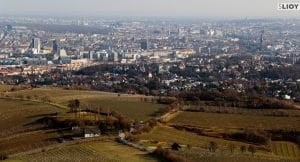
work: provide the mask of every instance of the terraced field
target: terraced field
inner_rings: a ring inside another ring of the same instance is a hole
[[[113,141],[106,140],[104,141],[91,142],[82,144],[67,146],[58,149],[47,151],[40,153],[22,156],[11,159],[9,160],[18,160],[32,162],[41,162],[39,161],[48,162],[53,162],[51,161],[60,162],[64,162],[68,161],[77,162],[87,162],[85,161],[94,162],[115,162],[119,161],[126,162],[154,162],[158,160],[151,156],[145,153],[135,149],[120,144]]]
[[[295,144],[288,142],[272,142],[271,146],[272,152],[276,155],[281,156],[286,158],[295,159],[299,159],[300,161],[300,151],[299,147]]]
[[[205,162],[298,162],[298,159],[292,158],[294,159],[288,159],[280,157],[274,156],[266,156],[263,154],[255,154],[253,157],[250,152],[249,154],[248,152],[241,153],[239,149],[237,147],[233,152],[233,153],[229,150],[218,150],[214,153],[213,154],[206,149],[206,150],[199,148],[195,148],[193,149],[189,149],[183,150],[180,154],[183,156],[188,157],[190,161],[195,162],[200,162],[198,161]]]

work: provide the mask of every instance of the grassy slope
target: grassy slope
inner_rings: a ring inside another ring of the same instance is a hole
[[[189,132],[175,129],[175,128],[164,126],[158,126],[153,129],[150,133],[144,133],[140,135],[139,136],[141,140],[152,140],[161,142],[166,143],[167,146],[169,146],[175,142],[176,142],[182,145],[190,145],[194,147],[206,147],[207,145],[210,141],[214,141],[218,143],[220,148],[227,148],[228,145],[231,144],[238,146],[244,145],[244,143],[240,142],[230,141],[217,138],[202,136]]]
[[[57,112],[61,112],[62,110],[50,105],[35,102],[7,99],[0,99],[0,131],[1,129],[0,137],[29,129],[30,129],[36,125],[32,125],[31,123],[35,121],[42,116],[45,115]]]
[[[22,95],[26,96],[28,95],[33,96],[48,96],[50,100],[56,103],[61,104],[67,106],[69,100],[75,99],[79,99],[84,107],[91,107],[96,109],[99,107],[103,109],[103,111],[117,111],[133,119],[140,120],[147,120],[157,115],[156,113],[161,109],[166,107],[166,105],[154,104],[155,103],[144,102],[140,100],[143,96],[131,95],[127,95],[123,94],[120,96],[114,93],[99,92],[89,91],[84,91],[64,90],[56,88],[36,88],[38,89],[18,91],[10,93],[11,96],[23,94]],[[148,97],[149,99],[152,97]]]
[[[15,135],[3,138],[0,139],[0,152],[5,154],[7,155],[26,151],[43,147],[57,143],[57,141],[53,139],[59,137],[59,134],[55,132],[51,131],[48,131],[42,130],[40,131],[33,131],[24,133],[20,133]]]
[[[37,119],[52,113],[59,112],[65,112],[68,110],[59,109],[53,106],[47,104],[30,101],[17,100],[13,99],[0,99],[0,152],[8,154],[28,150],[55,143],[57,141],[49,140],[59,136],[56,132],[51,133],[43,131],[23,133],[22,132],[34,129],[39,128],[39,124],[33,124]],[[122,113],[127,114],[132,118],[143,120],[153,118],[152,114],[166,106],[157,104],[147,103],[140,101],[141,96],[125,95],[121,95],[119,98],[117,94],[100,92],[76,91],[70,91],[58,89],[52,89],[40,88],[38,89],[18,91],[6,93],[10,96],[16,96],[21,95],[26,96],[30,95],[31,99],[35,99],[34,95],[39,97],[44,96],[49,96],[49,99],[60,104],[67,105],[67,101],[71,99],[79,98],[84,105],[88,103],[103,107],[108,107],[111,109],[117,110]]]
[[[228,114],[209,113],[197,112],[183,112],[171,121],[170,123],[182,125],[180,124],[195,126],[204,128],[227,129],[238,129],[245,128],[268,129],[266,130],[275,129],[295,129],[300,130],[300,121],[298,117],[283,117],[261,116],[254,116],[246,115]]]
[[[241,142],[232,141],[198,135],[194,133],[179,130],[169,127],[164,126],[160,126],[155,128],[149,133],[145,133],[139,136],[142,144],[149,146],[162,145],[166,147],[170,147],[174,142],[178,143],[182,145],[189,145],[193,148],[190,150],[185,147],[184,146],[182,154],[195,160],[196,159],[204,161],[222,161],[222,159],[225,161],[247,161],[251,162],[260,161],[268,161],[284,159],[287,160],[296,161],[300,159],[299,148],[295,144],[288,142],[272,142],[272,152],[268,152],[263,150],[257,150],[254,157],[248,152],[242,154],[239,150],[240,146],[248,146],[248,144]],[[211,154],[207,149],[207,146],[210,141],[216,142],[218,146],[218,150],[215,154]],[[229,145],[232,144],[235,146],[235,150],[233,154],[230,152]]]

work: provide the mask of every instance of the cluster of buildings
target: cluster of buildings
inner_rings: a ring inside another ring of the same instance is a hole
[[[139,83],[146,85],[152,80],[156,80],[166,88],[161,88],[162,93],[187,89],[197,86],[202,86],[224,88],[232,88],[242,92],[256,86],[257,82],[268,83],[275,83],[274,79],[258,77],[262,80],[252,80],[250,76],[261,72],[271,67],[276,68],[294,66],[299,60],[300,56],[299,21],[285,20],[235,20],[225,21],[195,20],[183,21],[172,19],[165,20],[161,19],[118,19],[114,20],[108,19],[60,19],[51,18],[47,19],[35,18],[0,18],[0,72],[0,76],[14,76],[21,75],[27,84],[42,84],[45,79],[50,83],[67,85],[82,84],[89,84],[95,87],[100,87]],[[69,71],[79,70],[92,66],[100,66],[103,65],[111,65],[115,70],[98,74],[85,80],[81,76],[63,75]],[[297,78],[280,78],[280,84],[287,89],[269,92],[271,96],[287,95],[293,97],[294,93],[288,90],[289,86],[284,82],[293,82],[299,85]],[[126,69],[135,67],[136,76],[129,77],[127,71],[120,72],[120,68]],[[26,79],[26,75],[37,75],[32,79]],[[64,82],[58,80],[63,78]]]

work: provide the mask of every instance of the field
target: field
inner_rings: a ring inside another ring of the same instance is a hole
[[[203,129],[209,132],[229,133],[230,131],[234,131],[243,129],[248,128],[263,130],[279,129],[288,130],[286,129],[296,130],[300,130],[300,121],[299,117],[281,117],[254,115],[225,114],[217,113],[192,112],[182,112],[170,121],[170,125],[180,125],[194,127]],[[300,159],[299,151],[299,147],[295,144],[288,142],[277,142],[271,141],[271,152],[264,151],[260,150],[260,152],[256,153],[256,159],[258,155],[260,158],[255,160],[248,157],[234,156],[245,159],[241,161],[266,161],[275,160],[292,161],[296,161]],[[199,156],[198,158],[203,160],[204,157],[209,158],[204,161],[222,161],[222,157],[227,157],[223,155],[219,158],[215,157],[200,156],[195,153],[193,156]],[[219,137],[219,140],[214,141],[222,147],[225,140]],[[191,139],[193,138],[183,134],[181,135]],[[230,157],[228,161],[235,161],[233,157],[232,160],[230,160]],[[196,141],[191,143],[197,143]],[[245,142],[244,145],[248,145]],[[188,154],[192,154],[190,151]]]
[[[50,161],[75,161],[73,162],[80,161],[90,161],[105,162],[109,161],[114,162],[114,161],[135,162],[148,162],[146,161],[152,162],[159,161],[151,156],[146,154],[146,153],[127,146],[125,146],[114,141],[105,140],[103,141],[92,142],[80,144],[75,145],[65,146],[61,148],[47,151],[39,153],[17,157],[10,159],[11,161],[16,160],[32,162],[39,161],[47,162]]]
[[[143,140],[148,145],[155,145],[159,144],[156,142],[160,142],[160,144],[164,144],[169,147],[175,142],[181,145],[190,145],[194,147],[206,147],[209,142],[212,141],[219,143],[221,149],[222,148],[227,148],[228,144],[233,144],[239,146],[243,145],[243,143],[239,142],[229,141],[221,139],[197,135],[197,134],[185,131],[178,130],[174,128],[166,126],[158,126],[153,129],[150,133],[144,133],[139,136],[139,139]]]
[[[59,135],[57,132],[49,130],[48,131],[44,130],[39,130],[37,131],[32,131],[24,133],[18,133],[18,134],[3,138],[0,138],[0,152],[7,155],[22,152],[47,146],[58,143],[56,139],[55,141],[54,139],[59,137]]]
[[[14,86],[6,85],[0,85],[0,92],[4,92],[9,90]]]
[[[56,88],[38,88],[31,90],[25,90],[8,93],[11,96],[21,96],[19,95],[27,96],[31,96],[34,98],[40,96],[47,96],[52,102],[66,106],[68,105],[68,101],[74,99],[79,99],[83,108],[87,108],[96,109],[100,108],[106,112],[116,111],[132,119],[139,120],[147,120],[159,115],[158,112],[162,109],[166,107],[166,105],[164,105],[148,102],[141,101],[141,98],[145,98],[145,96],[131,95],[123,94],[120,96],[117,95],[119,94],[102,92],[88,91],[64,90]],[[152,97],[146,97],[150,100]]]
[[[83,108],[97,108],[101,107],[104,112],[118,111],[118,112],[130,117],[131,119],[142,120],[147,120],[156,116],[158,111],[166,107],[166,105],[155,104],[155,103],[141,101],[141,96],[129,95],[123,95],[119,96],[118,94],[101,92],[77,91],[71,91],[54,88],[36,88],[38,89],[19,90],[11,92],[7,92],[4,94],[10,96],[10,98],[0,98],[0,153],[9,154],[16,153],[28,150],[46,146],[57,143],[56,138],[60,137],[60,134],[56,131],[49,131],[41,129],[43,125],[37,123],[35,120],[58,113],[61,118],[70,118],[74,115],[70,113],[66,113],[68,110],[67,105],[69,100],[74,99],[79,99]],[[51,102],[62,106],[58,107],[47,102],[41,102],[40,98],[45,96],[52,101]],[[84,113],[85,118],[95,119],[95,115],[89,115],[89,113]],[[7,90],[11,88],[8,86],[0,86],[1,88]],[[100,114],[96,119],[101,120],[105,117],[102,117]],[[23,99],[16,99],[21,97]]]
[[[0,128],[1,132],[0,133],[0,137],[6,136],[12,134],[19,132],[25,131],[30,129],[34,129],[34,128],[39,125],[34,124],[35,121],[40,118],[46,115],[53,113],[60,112],[64,112],[64,110],[57,108],[57,107],[46,104],[36,102],[28,101],[24,101],[12,99],[0,99]]]
[[[50,139],[58,137],[58,134],[54,132],[48,132],[44,130],[38,130],[43,126],[35,122],[36,120],[47,115],[58,112],[63,112],[65,111],[54,106],[49,105],[36,102],[11,99],[0,99],[0,131],[0,152],[7,154],[14,153],[31,149],[44,145],[48,145],[56,142],[48,139]]]
[[[233,129],[252,128],[265,130],[276,129],[293,129],[300,130],[300,121],[299,117],[284,117],[262,116],[247,115],[229,114],[210,113],[198,112],[183,112],[177,116],[177,117],[170,121],[172,124],[185,125],[193,126],[203,128],[208,128],[218,130],[216,129],[221,129],[228,130]]]
[[[204,136],[198,135],[194,133],[189,132],[175,129],[170,127],[164,126],[160,126],[153,129],[150,133],[146,133],[139,135],[140,143],[146,146],[150,146],[151,147],[159,145],[166,147],[169,147],[175,142],[183,146],[183,150],[179,153],[183,155],[183,156],[191,158],[191,160],[200,161],[210,161],[219,162],[228,161],[232,161],[259,162],[284,161],[288,161],[295,162],[300,159],[298,146],[292,143],[288,142],[272,142],[272,151],[270,152],[263,150],[258,149],[253,157],[250,152],[240,153],[240,146],[248,146],[249,144],[241,142],[232,141],[226,140],[219,138],[215,138]],[[207,146],[210,141],[216,142],[218,146],[218,150],[213,154],[207,150]],[[230,145],[234,145],[235,147],[233,154],[230,150]],[[188,144],[190,148],[187,147]]]
[[[155,147],[160,145],[164,147],[169,148],[175,142],[181,145],[183,149],[179,153],[192,161],[235,162],[243,161],[246,162],[264,162],[279,161],[294,162],[299,161],[300,157],[299,146],[293,143],[284,141],[271,141],[270,146],[271,151],[267,151],[264,146],[258,146],[258,150],[253,157],[249,151],[242,153],[239,147],[244,146],[248,147],[251,144],[241,141],[226,140],[218,136],[221,133],[230,133],[248,128],[263,130],[279,129],[300,131],[300,118],[295,116],[283,117],[256,115],[217,113],[180,111],[170,117],[171,120],[166,123],[160,123],[149,132],[138,135],[139,143],[145,146]],[[35,122],[39,118],[52,115],[54,113],[59,113],[58,117],[62,120],[72,118],[76,116],[74,113],[65,113],[69,111],[68,100],[77,99],[81,102],[81,109],[90,109],[99,110],[102,112],[109,112],[116,111],[134,120],[145,121],[160,115],[162,110],[168,106],[151,102],[152,98],[144,96],[112,93],[88,91],[65,90],[57,88],[35,88],[33,89],[18,90],[11,92],[5,92],[5,96],[10,96],[0,98],[0,153],[11,154],[43,147],[46,148],[51,145],[58,143],[57,138],[61,137],[61,131],[46,130],[42,129],[42,125]],[[155,158],[139,150],[123,145],[111,140],[104,139],[101,141],[87,142],[79,144],[67,145],[64,142],[58,149],[48,150],[38,153],[17,156],[9,159],[9,161],[101,161],[158,161]],[[80,118],[91,120],[102,120],[106,117],[102,115],[97,115],[87,112],[81,112]],[[189,131],[176,129],[171,126],[182,126],[200,128],[204,133],[200,135]],[[218,150],[214,153],[209,152],[208,145],[211,141],[218,144]],[[8,86],[0,86],[0,90],[5,91],[11,88]],[[231,146],[236,147],[233,152],[229,151]],[[43,97],[50,101],[42,101]],[[147,97],[147,101],[143,100]]]
[[[300,152],[299,147],[295,144],[288,142],[272,142],[271,147],[272,145],[271,149],[272,147],[272,152],[276,155],[288,158],[300,158]]]

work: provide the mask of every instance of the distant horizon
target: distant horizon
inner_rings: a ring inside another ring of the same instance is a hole
[[[193,16],[155,16],[147,15],[143,16],[127,15],[104,15],[106,14],[100,15],[82,15],[84,14],[78,15],[64,15],[46,14],[42,15],[32,14],[0,14],[0,17],[22,18],[38,18],[36,19],[43,18],[66,19],[97,19],[101,18],[106,19],[146,19],[153,20],[157,19],[166,20],[205,20],[210,21],[208,20],[217,21],[224,21],[245,20],[293,20],[300,20],[300,17],[205,17],[197,16],[199,17]]]
[[[300,11],[278,11],[277,8],[279,2],[295,2],[300,3],[300,0],[271,0],[267,1],[255,0],[213,0],[209,1],[203,0],[153,0],[149,1],[135,0],[112,0],[108,1],[104,0],[54,0],[50,1],[32,0],[26,0],[22,1],[16,0],[0,0],[0,16],[5,15],[17,16],[56,17],[147,17],[170,18],[183,18],[218,19],[243,19],[247,17],[249,19],[292,19],[300,17]]]

